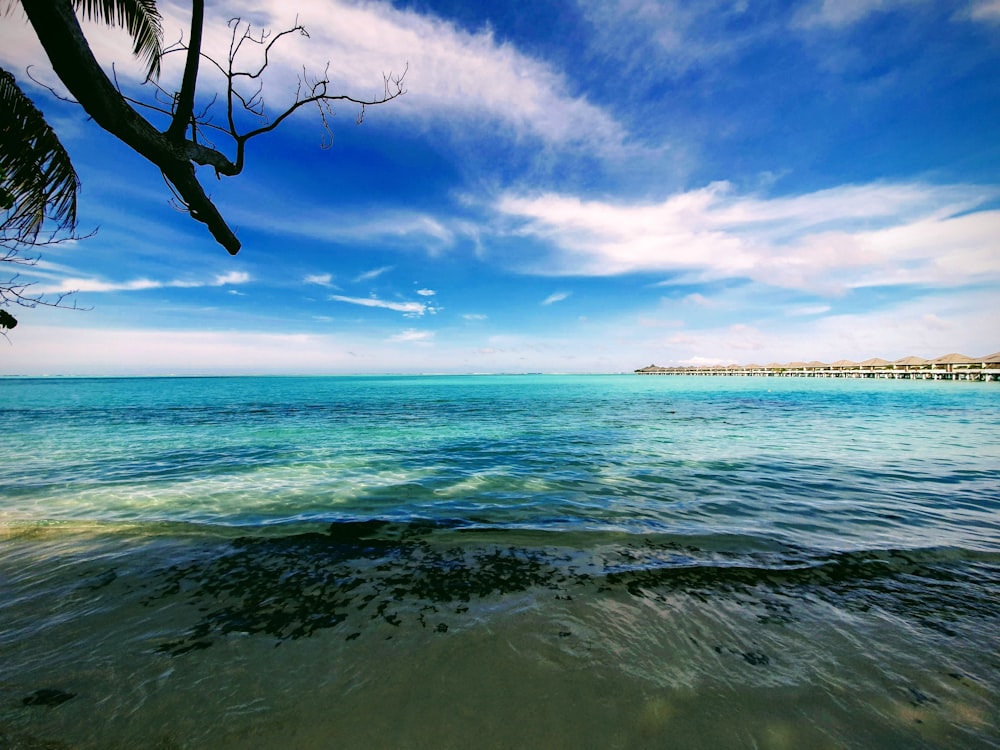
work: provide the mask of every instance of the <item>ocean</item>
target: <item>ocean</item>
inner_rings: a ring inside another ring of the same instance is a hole
[[[992,383],[776,378],[553,376],[0,379],[0,748],[998,748],[1000,740],[1000,386]]]

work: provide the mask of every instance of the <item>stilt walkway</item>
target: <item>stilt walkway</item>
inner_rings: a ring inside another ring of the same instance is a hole
[[[906,379],[971,381],[1000,381],[1000,352],[980,358],[976,358],[958,354],[949,354],[933,360],[927,360],[917,357],[906,357],[892,362],[877,358],[856,362],[842,360],[829,364],[817,361],[803,362],[740,365],[682,366],[664,367],[653,365],[635,370],[638,375],[699,375],[722,376],[803,377]]]

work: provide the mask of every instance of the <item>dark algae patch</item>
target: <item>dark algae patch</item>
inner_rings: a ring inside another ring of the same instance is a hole
[[[22,698],[22,705],[27,706],[38,706],[53,707],[58,706],[76,697],[76,693],[72,693],[56,688],[41,688]]]
[[[169,568],[161,578],[162,586],[149,600],[182,593],[196,602],[202,619],[182,638],[163,643],[158,650],[176,655],[208,647],[214,638],[230,633],[264,634],[282,640],[302,638],[349,621],[356,624],[347,639],[360,638],[363,621],[379,619],[398,628],[407,619],[441,633],[448,631],[448,623],[428,621],[441,612],[463,613],[467,602],[544,587],[558,587],[560,576],[544,552],[513,547],[467,548],[463,546],[439,548],[426,541],[436,525],[418,523],[389,527],[383,522],[335,523],[327,534],[311,533],[268,539],[240,538],[218,559]]]
[[[157,577],[158,585],[146,598],[147,603],[176,595],[191,603],[196,620],[187,631],[161,643],[157,650],[176,656],[208,648],[220,638],[232,633],[266,635],[280,643],[342,626],[345,640],[363,638],[367,624],[377,621],[399,628],[415,625],[442,634],[471,620],[469,606],[527,592],[550,591],[554,600],[572,601],[578,597],[622,596],[661,601],[680,595],[706,602],[722,598],[754,611],[761,627],[781,627],[798,619],[800,605],[822,600],[854,612],[884,611],[944,637],[954,637],[953,623],[981,619],[985,627],[1000,628],[1000,568],[991,555],[958,555],[948,550],[884,551],[811,554],[808,550],[784,548],[750,554],[703,549],[678,539],[668,541],[645,539],[595,546],[591,552],[543,545],[503,544],[508,534],[438,522],[396,523],[365,521],[333,523],[327,533],[314,532],[278,537],[241,537],[228,544],[216,555],[169,567]],[[773,657],[755,648],[724,648],[753,668],[767,668]]]

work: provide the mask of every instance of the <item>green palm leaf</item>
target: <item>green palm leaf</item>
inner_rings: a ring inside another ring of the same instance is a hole
[[[55,221],[60,228],[73,228],[76,223],[79,181],[68,154],[42,114],[19,87],[13,75],[0,67],[0,197],[7,214],[3,222],[4,229],[24,238],[36,238],[46,218]]]
[[[162,50],[162,36],[161,19],[155,0],[74,0],[74,7],[86,19],[99,21],[126,29],[134,41],[133,53],[148,65],[147,78],[159,77]]]

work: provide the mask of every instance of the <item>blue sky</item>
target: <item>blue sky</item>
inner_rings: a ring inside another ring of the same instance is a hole
[[[257,0],[253,3],[212,2],[206,27],[209,50],[225,48],[228,19],[237,14],[276,30],[299,18],[311,34],[281,47],[264,88],[267,105],[279,109],[302,66],[329,70],[339,90],[363,96],[379,93],[383,74],[407,70],[404,97],[368,111],[360,127],[353,107],[337,106],[330,149],[315,112],[304,112],[249,146],[246,172],[226,181],[200,175],[244,245],[232,258],[194,221],[170,207],[168,189],[155,169],[27,78],[24,68],[54,84],[27,24],[15,15],[0,19],[0,63],[19,77],[61,135],[82,178],[80,230],[99,229],[90,239],[46,250],[30,278],[50,296],[69,289],[88,311],[18,310],[20,325],[0,347],[0,374],[511,372],[620,372],[649,364],[738,363],[965,353],[976,357],[1000,350],[1000,1],[848,0],[817,2],[582,0],[540,3],[447,1],[367,2]],[[137,71],[122,33],[88,26],[94,48],[128,88]],[[178,38],[187,21],[185,6],[161,0],[167,41]]]

